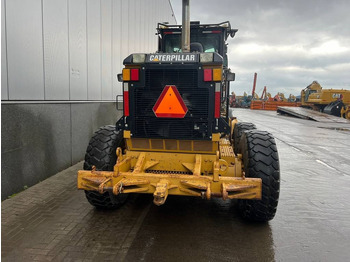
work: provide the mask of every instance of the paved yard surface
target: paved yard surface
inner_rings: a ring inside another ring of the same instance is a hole
[[[28,189],[12,198],[2,202],[2,261],[9,261],[165,261],[348,261],[350,254],[349,246],[350,240],[350,124],[340,124],[334,125],[280,116],[273,112],[256,111],[237,109],[232,112],[242,121],[254,122],[259,129],[270,131],[275,136],[279,152],[282,176],[280,201],[276,217],[267,224],[258,224],[246,223],[240,219],[235,208],[235,203],[216,199],[209,201],[187,197],[169,197],[165,205],[160,207],[153,206],[151,196],[137,195],[131,196],[129,201],[117,211],[98,211],[86,201],[84,192],[76,190],[76,171],[82,167],[82,162]]]

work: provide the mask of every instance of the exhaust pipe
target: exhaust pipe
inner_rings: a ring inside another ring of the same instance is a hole
[[[183,0],[182,3],[182,52],[190,52],[190,13],[189,0]]]

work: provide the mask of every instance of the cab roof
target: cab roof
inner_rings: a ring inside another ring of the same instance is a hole
[[[213,24],[202,24],[201,25],[199,21],[191,21],[190,26],[191,29],[220,29],[224,31],[225,33],[225,41],[230,36],[233,38],[238,30],[239,29],[232,29],[229,21],[221,22],[223,23]],[[164,31],[181,31],[182,29],[182,25],[169,25],[165,23],[158,23],[157,30],[158,34],[163,34]]]

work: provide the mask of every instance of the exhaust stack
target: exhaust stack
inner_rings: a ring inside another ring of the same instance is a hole
[[[190,13],[189,0],[183,0],[182,3],[182,52],[190,52]]]

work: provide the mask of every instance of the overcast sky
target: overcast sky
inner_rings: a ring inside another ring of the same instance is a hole
[[[244,91],[250,94],[252,89],[254,72],[258,73],[257,87],[256,91],[260,97],[265,84],[268,90],[273,96],[278,92],[282,92],[288,97],[290,93],[298,96],[301,90],[316,79],[325,88],[340,88],[350,89],[350,0],[249,0],[190,0],[191,20],[200,21],[204,23],[218,23],[229,20],[232,27],[239,29],[234,39],[229,39],[229,66],[236,75],[236,81],[231,84],[231,90],[235,91],[236,95],[242,95]],[[182,0],[171,0],[178,24],[182,21]]]

